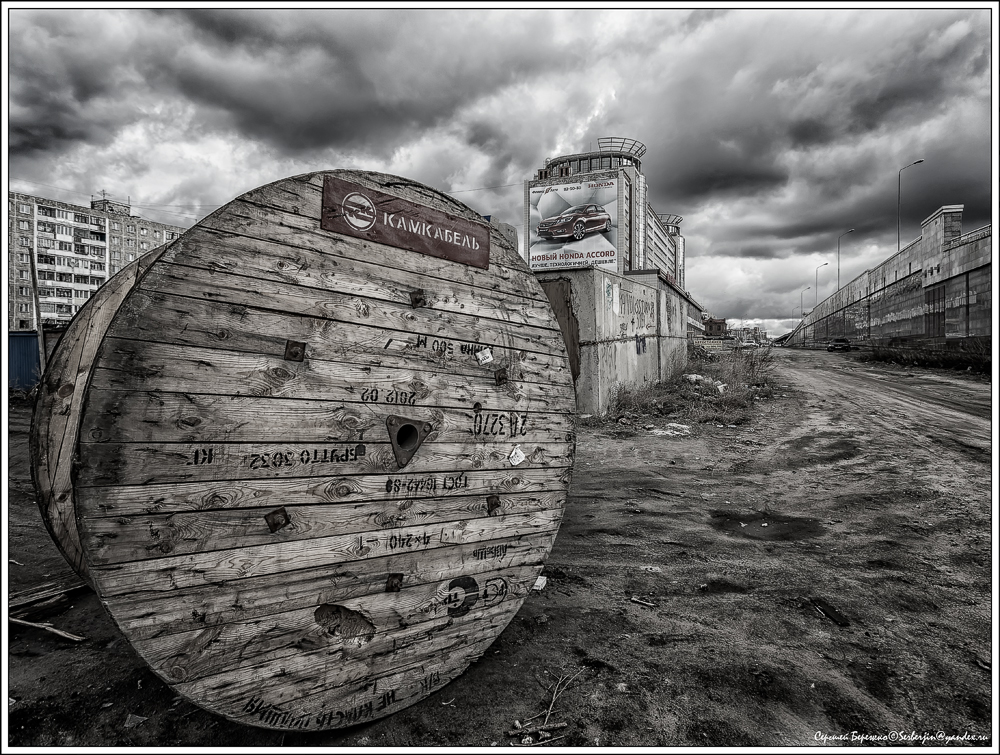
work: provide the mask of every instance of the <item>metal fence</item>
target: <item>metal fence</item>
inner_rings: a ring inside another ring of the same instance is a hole
[[[8,333],[8,389],[29,391],[39,382],[39,371],[38,337],[35,332],[20,331],[13,331]]]

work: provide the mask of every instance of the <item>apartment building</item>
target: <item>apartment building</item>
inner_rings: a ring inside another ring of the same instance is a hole
[[[130,205],[105,198],[92,200],[88,208],[38,196],[8,191],[8,329],[12,331],[37,330],[40,325],[53,326],[67,323],[93,293],[120,269],[141,255],[180,236],[186,228],[154,222],[132,215]],[[37,275],[38,312],[32,290],[31,255],[35,256]]]

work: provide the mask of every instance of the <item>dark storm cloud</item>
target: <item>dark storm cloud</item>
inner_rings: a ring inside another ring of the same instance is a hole
[[[544,72],[556,74],[575,65],[577,53],[560,53],[545,39],[545,23],[515,22],[516,35],[490,26],[490,13],[442,15],[416,11],[318,11],[296,14],[293,24],[283,12],[193,10],[160,15],[197,41],[204,55],[177,57],[162,72],[159,79],[202,107],[215,110],[239,130],[291,154],[320,147],[356,148],[384,154],[416,132],[454,121],[463,107],[485,95]]]
[[[838,236],[853,227],[845,278],[896,249],[897,170],[920,157],[926,161],[903,172],[899,230],[904,243],[918,235],[920,222],[943,204],[965,204],[965,230],[987,224],[993,204],[990,154],[990,10],[712,10],[550,11],[122,9],[101,11],[10,11],[10,175],[50,183],[55,172],[79,191],[94,191],[93,181],[118,182],[122,194],[153,188],[160,203],[219,203],[268,180],[321,167],[364,167],[398,173],[447,191],[484,213],[519,222],[523,211],[521,185],[549,156],[586,151],[602,136],[635,137],[650,148],[642,162],[654,210],[683,215],[691,293],[718,316],[788,317],[806,277],[835,251]],[[761,295],[755,300],[739,288],[749,284]]]

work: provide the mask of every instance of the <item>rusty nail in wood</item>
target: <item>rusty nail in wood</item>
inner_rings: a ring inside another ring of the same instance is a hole
[[[265,520],[272,534],[290,524],[290,518],[283,506],[265,515]]]
[[[288,340],[286,343],[284,359],[288,361],[295,361],[300,362],[304,360],[305,344],[304,342],[300,342]]]

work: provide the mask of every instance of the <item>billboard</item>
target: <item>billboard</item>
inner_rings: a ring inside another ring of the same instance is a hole
[[[559,185],[531,187],[528,194],[528,257],[530,270],[539,270],[594,266],[618,269],[618,180],[614,178],[585,180]]]

